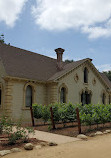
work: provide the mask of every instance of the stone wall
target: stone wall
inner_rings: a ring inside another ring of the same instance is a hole
[[[91,99],[91,103],[95,104],[102,103],[102,93],[105,92],[106,96],[106,103],[108,103],[108,94],[106,90],[107,88],[99,77],[96,72],[93,68],[89,63],[84,63],[84,64],[76,69],[71,71],[71,72],[66,75],[65,75],[59,79],[58,80],[59,84],[58,85],[58,91],[62,84],[64,84],[67,88],[67,102],[70,102],[74,104],[77,103],[81,103],[81,94],[83,90],[87,90],[91,91],[92,95]],[[86,83],[84,83],[84,68],[87,67],[88,69],[88,84]],[[60,100],[60,93],[58,93],[58,103]]]

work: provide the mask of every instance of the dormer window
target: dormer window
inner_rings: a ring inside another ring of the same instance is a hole
[[[88,83],[88,70],[85,66],[84,71],[84,83]]]

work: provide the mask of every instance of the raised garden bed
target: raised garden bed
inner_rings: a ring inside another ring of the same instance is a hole
[[[77,123],[66,123],[66,125],[67,126],[63,127],[63,124],[59,124],[61,123],[57,124],[56,125],[56,129],[50,130],[49,129],[49,125],[45,124],[47,125],[40,124],[42,125],[39,124],[33,128],[41,131],[49,132],[57,134],[65,135],[68,136],[75,137],[79,134],[78,132],[78,128]],[[95,132],[99,130],[104,131],[107,129],[111,129],[111,125],[110,123],[106,123],[106,125],[105,123],[103,128],[103,124],[99,124],[97,129],[97,125],[85,126],[81,126],[82,132],[84,134],[89,135],[91,133]]]
[[[39,140],[35,138],[29,138],[27,142],[24,142],[20,140],[18,140],[16,144],[10,145],[8,144],[8,140],[7,135],[0,135],[0,150],[6,150],[14,148],[21,148],[22,149],[26,143],[31,143],[37,145],[38,145],[42,142],[44,141],[40,140]]]

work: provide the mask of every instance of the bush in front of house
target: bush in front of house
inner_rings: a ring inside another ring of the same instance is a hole
[[[34,132],[33,128],[27,127],[22,127],[21,123],[20,122],[15,124],[16,123],[13,123],[11,119],[7,117],[3,116],[2,116],[0,120],[1,120],[2,134],[6,134],[8,138],[8,144],[12,145],[15,144],[16,144],[17,140],[19,140],[23,142],[27,142],[29,138],[29,134],[33,134],[32,133],[34,134]]]
[[[37,119],[41,119],[39,118],[43,119],[44,122],[46,122],[50,121],[51,116],[50,107],[52,107],[53,113],[53,118],[55,123],[57,123],[61,121],[62,123],[69,122],[74,122],[76,118],[76,109],[75,111],[76,106],[72,105],[71,103],[67,104],[62,104],[54,103],[56,104],[51,104],[47,106],[43,105],[45,106],[36,104],[33,105],[33,109],[34,117]]]
[[[80,119],[82,124],[87,125],[97,124],[103,124],[103,125],[108,122],[111,122],[111,105],[107,105],[99,104],[96,105],[92,104],[87,105],[87,104],[83,106],[84,105],[78,104],[74,105],[70,103],[66,104],[62,104],[54,103],[56,104],[51,104],[47,106],[37,105],[33,105],[34,117],[37,118],[42,118],[46,123],[49,119],[50,121],[51,116],[50,112],[50,108],[51,106],[53,111],[54,121],[55,123],[62,122],[64,124],[66,122],[72,122],[76,121],[77,117],[76,116],[76,110],[77,106],[79,109]]]

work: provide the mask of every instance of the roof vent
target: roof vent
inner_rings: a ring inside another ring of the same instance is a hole
[[[65,50],[61,48],[57,48],[56,50],[55,48],[55,51],[57,55],[57,68],[58,70],[62,70],[63,69],[63,65],[62,60],[63,53]]]

